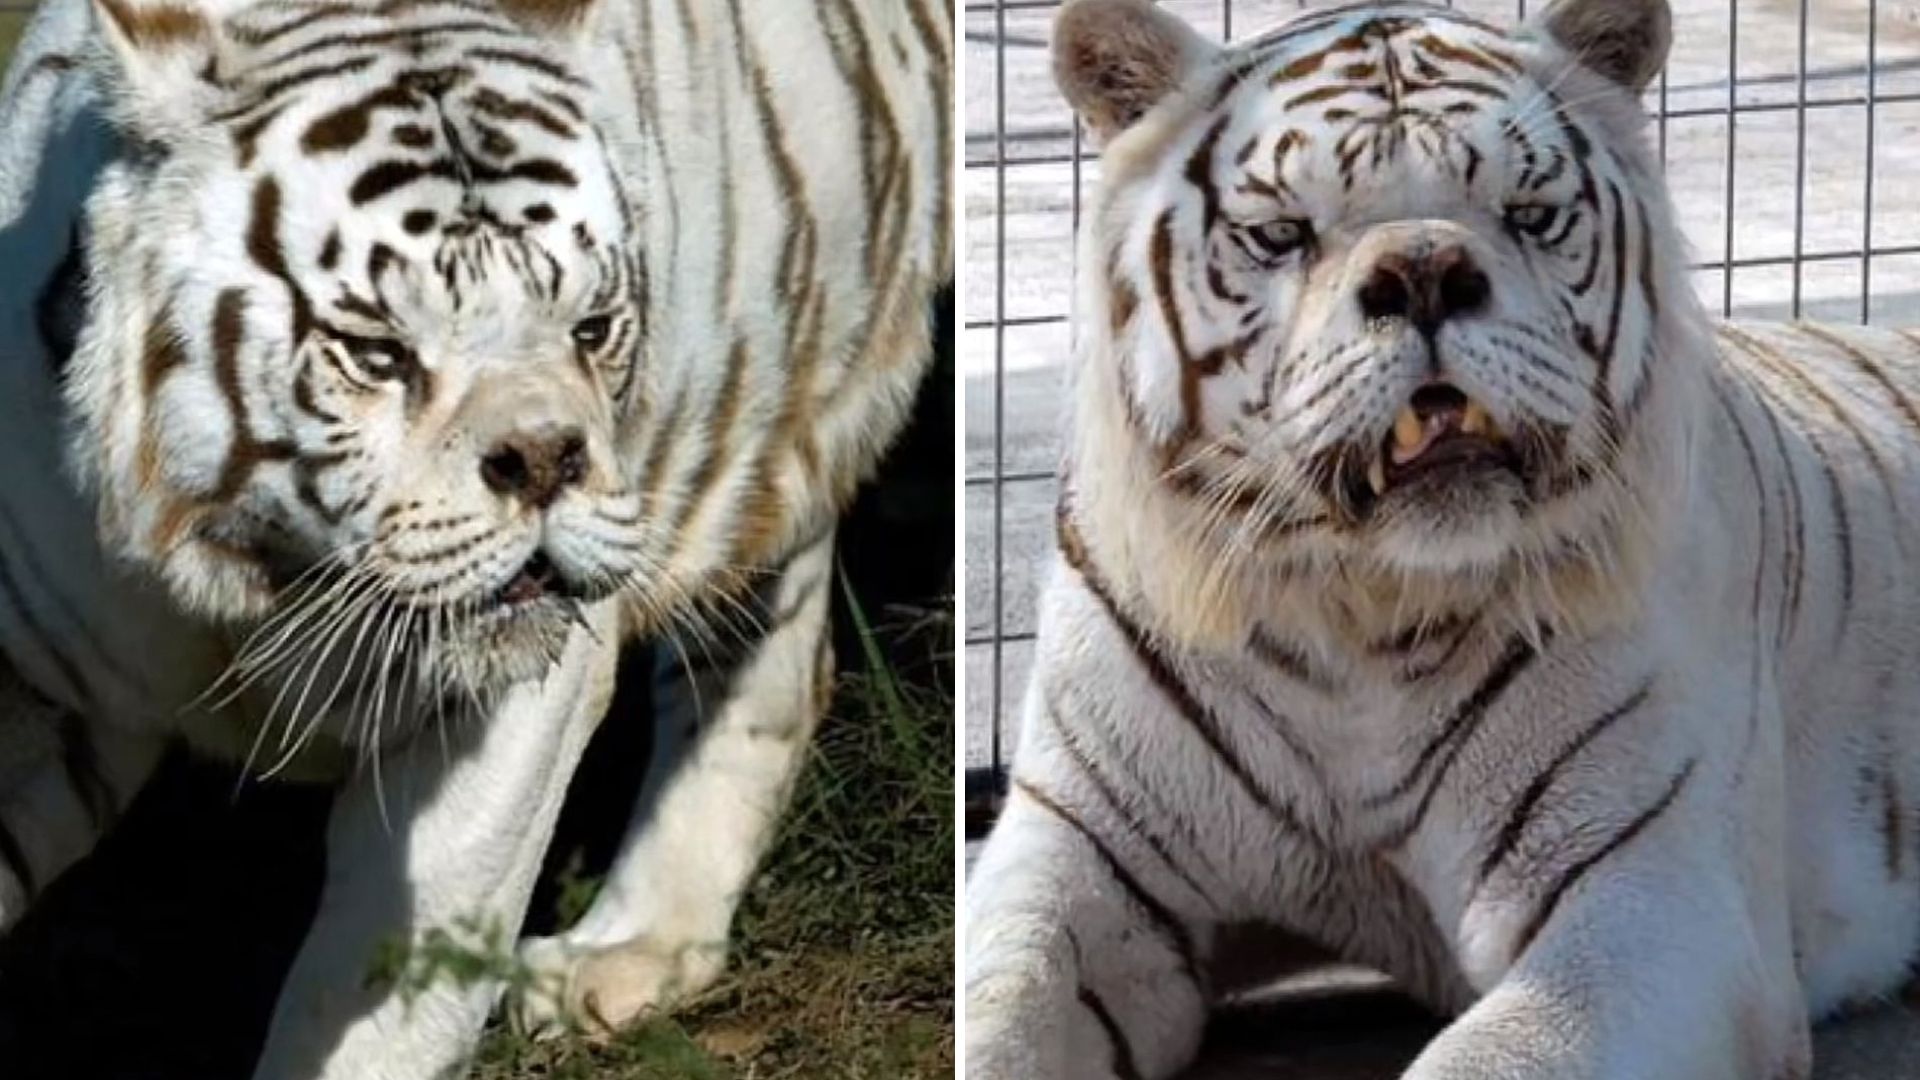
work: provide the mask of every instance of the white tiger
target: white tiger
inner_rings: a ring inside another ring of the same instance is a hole
[[[1896,990],[1920,946],[1919,580],[1908,540],[1920,511],[1920,341],[1893,332],[1800,325],[1714,328],[1698,306],[1637,98],[1666,57],[1671,18],[1664,0],[1562,0],[1513,31],[1432,6],[1386,2],[1313,12],[1224,50],[1143,0],[1075,0],[1060,13],[1053,48],[1059,84],[1104,145],[1101,180],[1082,231],[1073,418],[1059,514],[1060,558],[1047,590],[1009,801],[970,878],[966,915],[965,1056],[973,1080],[1172,1076],[1196,1056],[1209,1007],[1234,990],[1227,972],[1264,958],[1235,943],[1258,925],[1384,972],[1453,1019],[1405,1073],[1420,1080],[1806,1078],[1810,1021]]]
[[[518,928],[573,766],[607,704],[622,640],[756,622],[718,697],[664,720],[700,723],[683,764],[657,775],[600,898],[580,925],[523,953],[559,992],[522,1003],[536,1024],[582,1006],[613,1025],[705,985],[719,972],[732,913],[778,813],[832,679],[826,626],[834,515],[901,424],[929,352],[928,298],[949,275],[951,9],[929,0],[608,0],[52,0],[38,11],[0,90],[0,642],[0,929],[87,850],[176,736],[263,774],[338,779],[319,914],[282,989],[256,1077],[439,1077],[462,1067],[498,987],[439,985],[413,1002],[367,978],[384,943],[462,926]]]

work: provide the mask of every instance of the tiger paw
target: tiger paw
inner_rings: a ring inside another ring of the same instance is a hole
[[[574,944],[561,937],[528,939],[518,950],[526,978],[509,1002],[509,1018],[517,1029],[542,1039],[579,1031],[603,1035],[619,1031],[645,1016],[684,1001],[713,985],[725,966],[726,942],[669,942],[643,936],[625,942],[598,946]]]

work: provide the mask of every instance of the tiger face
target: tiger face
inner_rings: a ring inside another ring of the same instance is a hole
[[[1428,5],[1389,3],[1314,12],[1228,51],[1217,50],[1151,4],[1098,0],[1068,6],[1057,29],[1055,66],[1068,97],[1109,144],[1085,265],[1104,318],[1089,321],[1116,368],[1113,387],[1134,436],[1152,448],[1167,484],[1228,525],[1237,545],[1315,551],[1394,572],[1460,574],[1572,547],[1650,485],[1634,441],[1647,432],[1669,346],[1661,304],[1684,305],[1663,191],[1642,148],[1636,93],[1659,68],[1665,53],[1665,5],[1569,0],[1515,33]]]
[[[130,146],[89,205],[98,295],[69,386],[83,424],[77,455],[101,494],[105,530],[123,553],[159,571],[186,605],[220,620],[325,605],[307,652],[364,650],[369,673],[403,656],[433,685],[485,690],[538,675],[554,660],[580,610],[637,574],[645,521],[615,458],[616,435],[646,353],[642,262],[614,162],[590,118],[584,84],[553,45],[490,9],[457,0],[413,10],[404,29],[371,8],[361,23],[273,2],[216,23],[182,7],[131,8],[105,0],[95,13],[112,55],[109,103]]]

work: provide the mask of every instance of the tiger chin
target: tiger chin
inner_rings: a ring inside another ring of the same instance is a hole
[[[1810,1022],[1898,990],[1920,945],[1920,739],[1914,735],[1920,585],[1907,550],[1920,490],[1920,339],[1894,332],[1814,326],[1714,325],[1699,308],[1638,97],[1665,62],[1672,20],[1664,0],[1561,0],[1514,29],[1436,7],[1395,3],[1317,10],[1222,50],[1144,0],[1074,0],[1059,14],[1052,50],[1060,89],[1103,145],[1101,181],[1082,228],[1072,422],[1063,471],[1057,564],[1047,586],[1009,799],[968,883],[965,979],[968,1074],[976,1080],[1175,1076],[1198,1056],[1209,1010],[1287,971],[1296,953],[1370,966],[1452,1020],[1405,1072],[1417,1080],[1799,1078],[1810,1070]],[[1242,944],[1249,925],[1303,947],[1263,952]]]

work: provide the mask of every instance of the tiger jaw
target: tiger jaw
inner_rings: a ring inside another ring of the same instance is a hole
[[[1392,426],[1375,449],[1367,453],[1364,477],[1349,474],[1344,499],[1356,520],[1368,520],[1384,507],[1402,504],[1446,510],[1450,516],[1469,510],[1479,492],[1497,499],[1516,483],[1524,487],[1524,469],[1521,453],[1484,406],[1449,383],[1436,381],[1421,387],[1399,411]]]

